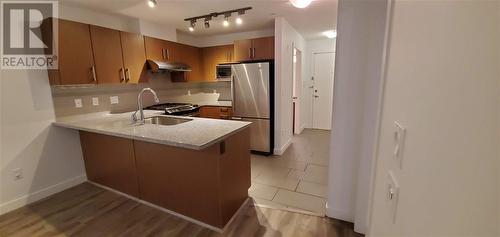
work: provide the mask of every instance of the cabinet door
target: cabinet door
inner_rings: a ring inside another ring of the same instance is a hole
[[[202,60],[202,68],[203,72],[202,76],[204,81],[216,81],[216,67],[218,64],[231,62],[233,51],[233,45],[225,45],[223,46],[218,46],[202,48],[201,50]]]
[[[169,54],[170,54],[169,58],[174,62],[184,63],[190,66],[192,70],[191,72],[186,72],[183,80],[176,79],[172,77],[172,80],[178,82],[195,81],[199,81],[203,80],[202,72],[201,57],[200,49],[192,46],[175,43],[173,44],[177,44],[170,47],[171,51],[169,49]]]
[[[220,108],[216,106],[202,106],[200,109],[200,117],[205,118],[207,118],[220,119],[221,115],[220,114]]]
[[[163,41],[155,38],[145,36],[144,38],[145,42],[146,54],[147,59],[154,60],[158,60],[162,61],[165,60],[164,53],[164,45]]]
[[[257,60],[274,59],[274,37],[266,37],[262,38],[252,39],[253,53],[253,60]]]
[[[60,19],[58,20],[54,19],[54,21],[58,21],[59,39],[58,37],[59,49],[58,53],[59,61],[59,67],[58,72],[52,71],[49,75],[51,78],[51,82],[59,82],[63,85],[82,84],[92,84],[96,82],[93,72],[94,62],[89,25]],[[59,77],[58,80],[55,78]]]
[[[238,62],[243,61],[247,61],[252,59],[252,40],[248,39],[249,40],[238,40],[234,42],[234,61]]]
[[[121,44],[123,56],[123,62],[125,70],[125,79],[127,83],[134,83],[145,82],[147,81],[146,70],[146,55],[144,45],[144,37],[138,34],[126,32],[120,32]]]
[[[125,82],[125,74],[123,64],[123,60],[120,37],[119,31],[111,29],[91,25],[90,29],[95,62],[96,72],[99,84],[110,83],[116,83]]]
[[[84,159],[87,178],[91,181],[111,188],[135,197],[139,197],[139,191],[134,151],[133,140],[122,138],[87,132],[81,131],[80,136],[81,145]]]

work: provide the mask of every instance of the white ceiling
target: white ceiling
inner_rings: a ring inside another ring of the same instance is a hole
[[[169,25],[193,35],[206,36],[218,34],[242,32],[263,29],[267,29],[273,27],[274,23],[273,19],[277,16],[282,16],[301,34],[307,39],[321,38],[323,31],[334,29],[336,28],[337,0],[313,0],[310,6],[304,9],[295,8],[288,0],[249,0],[245,1],[239,0],[157,0],[158,6],[153,9],[147,6],[147,0],[64,0],[63,2],[71,5],[138,18],[165,25]],[[242,26],[237,26],[234,22],[235,17],[231,18],[231,24],[228,28],[222,27],[223,16],[220,16],[212,21],[209,29],[203,28],[203,21],[198,21],[194,33],[187,30],[189,23],[184,21],[185,18],[208,14],[214,12],[220,12],[249,6],[254,8],[247,12],[242,18],[244,22]]]

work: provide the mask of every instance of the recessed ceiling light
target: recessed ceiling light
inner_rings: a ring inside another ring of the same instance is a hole
[[[152,8],[155,8],[157,5],[157,1],[155,0],[148,0],[148,6]]]
[[[236,18],[236,23],[237,25],[241,25],[243,22],[243,20],[239,17]]]
[[[334,30],[327,30],[329,31],[324,31],[322,34],[328,38],[330,38],[331,39],[336,37],[337,36],[337,32]]]
[[[305,8],[311,4],[312,0],[290,0],[291,4],[297,8]]]

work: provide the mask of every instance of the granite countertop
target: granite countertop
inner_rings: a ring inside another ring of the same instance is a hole
[[[209,147],[214,144],[223,140],[249,126],[252,123],[237,121],[175,116],[169,116],[163,115],[161,111],[144,110],[145,117],[161,116],[179,118],[187,118],[193,120],[180,124],[167,126],[150,124],[140,125],[132,125],[130,120],[132,112],[122,113],[117,113],[103,112],[57,118],[53,125],[61,127],[85,131],[120,137],[160,144],[197,150],[202,150]]]

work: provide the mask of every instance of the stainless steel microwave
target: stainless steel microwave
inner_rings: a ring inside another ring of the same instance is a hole
[[[232,78],[232,72],[231,65],[229,64],[220,64],[216,66],[216,79],[219,81],[230,81]]]

